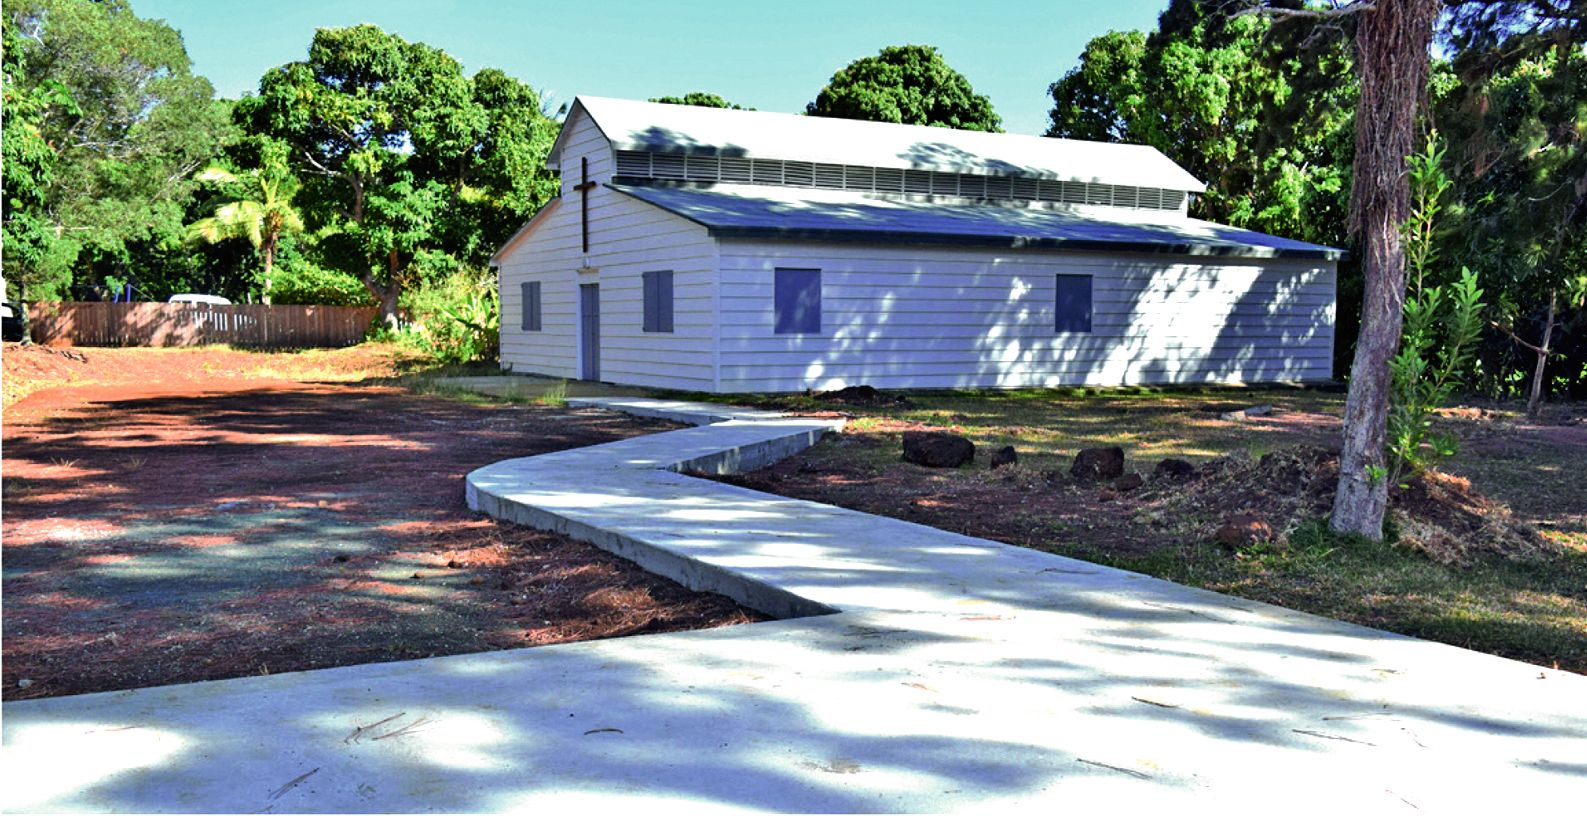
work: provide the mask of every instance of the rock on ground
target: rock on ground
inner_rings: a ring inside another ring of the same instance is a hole
[[[1182,480],[1192,478],[1198,474],[1195,466],[1187,460],[1176,458],[1165,458],[1156,465],[1153,474],[1154,479]]]
[[[1079,479],[1094,480],[1107,480],[1119,478],[1124,472],[1124,453],[1121,447],[1114,446],[1105,448],[1090,448],[1081,450],[1076,456],[1070,474]]]
[[[1214,534],[1214,541],[1231,549],[1238,549],[1254,544],[1274,540],[1273,530],[1268,522],[1258,516],[1247,514],[1231,514],[1225,518],[1224,522]]]
[[[884,393],[869,385],[855,385],[832,391],[822,392],[814,395],[815,400],[846,405],[879,407],[884,406],[905,406],[909,404],[908,400],[900,395]]]
[[[975,445],[962,436],[941,432],[908,431],[903,434],[903,455],[906,461],[929,467],[946,468],[956,468],[973,461]]]
[[[1252,417],[1263,416],[1270,415],[1273,411],[1272,405],[1258,405],[1234,411],[1227,412],[1220,414],[1220,418],[1226,421],[1231,421],[1242,422]]]

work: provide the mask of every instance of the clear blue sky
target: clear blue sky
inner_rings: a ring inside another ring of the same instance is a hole
[[[837,69],[886,45],[913,43],[936,45],[954,68],[966,75],[979,93],[989,95],[1010,132],[1040,133],[1045,127],[1048,84],[1073,68],[1087,40],[1106,31],[1153,27],[1167,0],[958,0],[875,1],[783,0],[776,2],[631,1],[497,2],[486,0],[278,0],[262,4],[211,0],[131,0],[138,16],[164,19],[183,34],[195,71],[211,79],[220,95],[235,97],[257,88],[258,77],[269,67],[304,58],[314,29],[370,22],[406,38],[444,49],[473,70],[497,66],[563,103],[580,94],[641,98],[703,90],[761,110],[796,112],[812,99]]]

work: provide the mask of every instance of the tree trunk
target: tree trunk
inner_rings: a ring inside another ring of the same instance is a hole
[[[272,304],[271,289],[272,285],[273,261],[277,243],[277,237],[273,234],[263,244],[264,266],[263,286],[261,297],[262,303],[267,306]]]
[[[33,344],[31,333],[32,327],[27,299],[26,273],[17,280],[18,303],[12,305],[17,314],[21,331],[20,344],[25,346]]]
[[[377,282],[372,273],[366,273],[361,279],[366,288],[381,306],[381,317],[390,331],[399,328],[398,311],[398,303],[401,291],[399,261],[399,253],[392,249],[388,254],[388,281],[384,284]]]
[[[1405,288],[1401,225],[1410,214],[1406,158],[1412,152],[1417,111],[1425,89],[1433,27],[1439,0],[1380,0],[1373,8],[1362,11],[1357,34],[1357,61],[1362,91],[1356,115],[1356,144],[1351,197],[1351,229],[1360,239],[1365,286],[1360,333],[1352,366],[1345,415],[1339,479],[1330,527],[1334,532],[1359,534],[1381,541],[1388,500],[1386,436],[1391,380],[1389,362],[1397,350],[1402,329]]]
[[[387,287],[381,299],[382,319],[391,330],[399,329],[398,304],[400,289],[399,284],[393,280]]]
[[[386,325],[388,329],[394,330],[399,327],[398,314],[398,302],[401,290],[395,280],[383,285],[375,280],[373,275],[367,274],[360,279],[366,288],[381,307],[381,319]]]
[[[1546,362],[1551,350],[1552,331],[1555,325],[1557,313],[1557,293],[1551,291],[1548,311],[1541,343],[1532,348],[1537,359],[1532,378],[1529,398],[1527,406],[1527,415],[1532,418],[1536,418],[1540,410],[1543,396],[1544,377]]]

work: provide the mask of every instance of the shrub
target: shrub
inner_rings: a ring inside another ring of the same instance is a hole
[[[355,306],[371,305],[373,300],[367,288],[354,275],[322,266],[291,236],[284,237],[278,252],[271,289],[272,302],[276,304]]]
[[[1402,339],[1398,353],[1391,360],[1391,403],[1388,421],[1389,474],[1392,484],[1399,484],[1432,468],[1438,459],[1457,453],[1457,441],[1452,435],[1432,433],[1433,411],[1444,404],[1453,393],[1457,373],[1466,367],[1482,327],[1482,293],[1475,273],[1465,267],[1448,288],[1428,284],[1428,276],[1436,268],[1439,199],[1451,184],[1440,167],[1444,151],[1434,135],[1425,151],[1407,158],[1414,209],[1403,228],[1406,252],[1407,282]]]
[[[496,360],[499,349],[499,306],[495,276],[488,270],[463,269],[433,280],[407,293],[404,306],[411,320],[400,332],[398,338],[444,365]]]

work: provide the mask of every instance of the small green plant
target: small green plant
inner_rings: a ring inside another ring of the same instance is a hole
[[[1407,157],[1414,209],[1403,227],[1407,274],[1403,332],[1399,351],[1391,361],[1391,405],[1388,420],[1388,478],[1398,485],[1432,468],[1438,460],[1458,452],[1456,437],[1432,432],[1433,412],[1452,396],[1458,372],[1466,368],[1482,328],[1482,293],[1475,273],[1463,266],[1459,278],[1445,287],[1428,282],[1437,262],[1437,220],[1441,208],[1440,199],[1451,183],[1441,168],[1444,150],[1434,133],[1423,152]]]
[[[540,405],[554,407],[566,406],[567,388],[567,380],[559,380],[543,393],[534,399],[534,402]]]
[[[1343,548],[1356,544],[1371,547],[1377,544],[1359,535],[1344,535],[1333,532],[1329,527],[1327,517],[1309,518],[1299,523],[1289,535],[1290,546],[1307,560],[1321,561],[1330,557]]]

